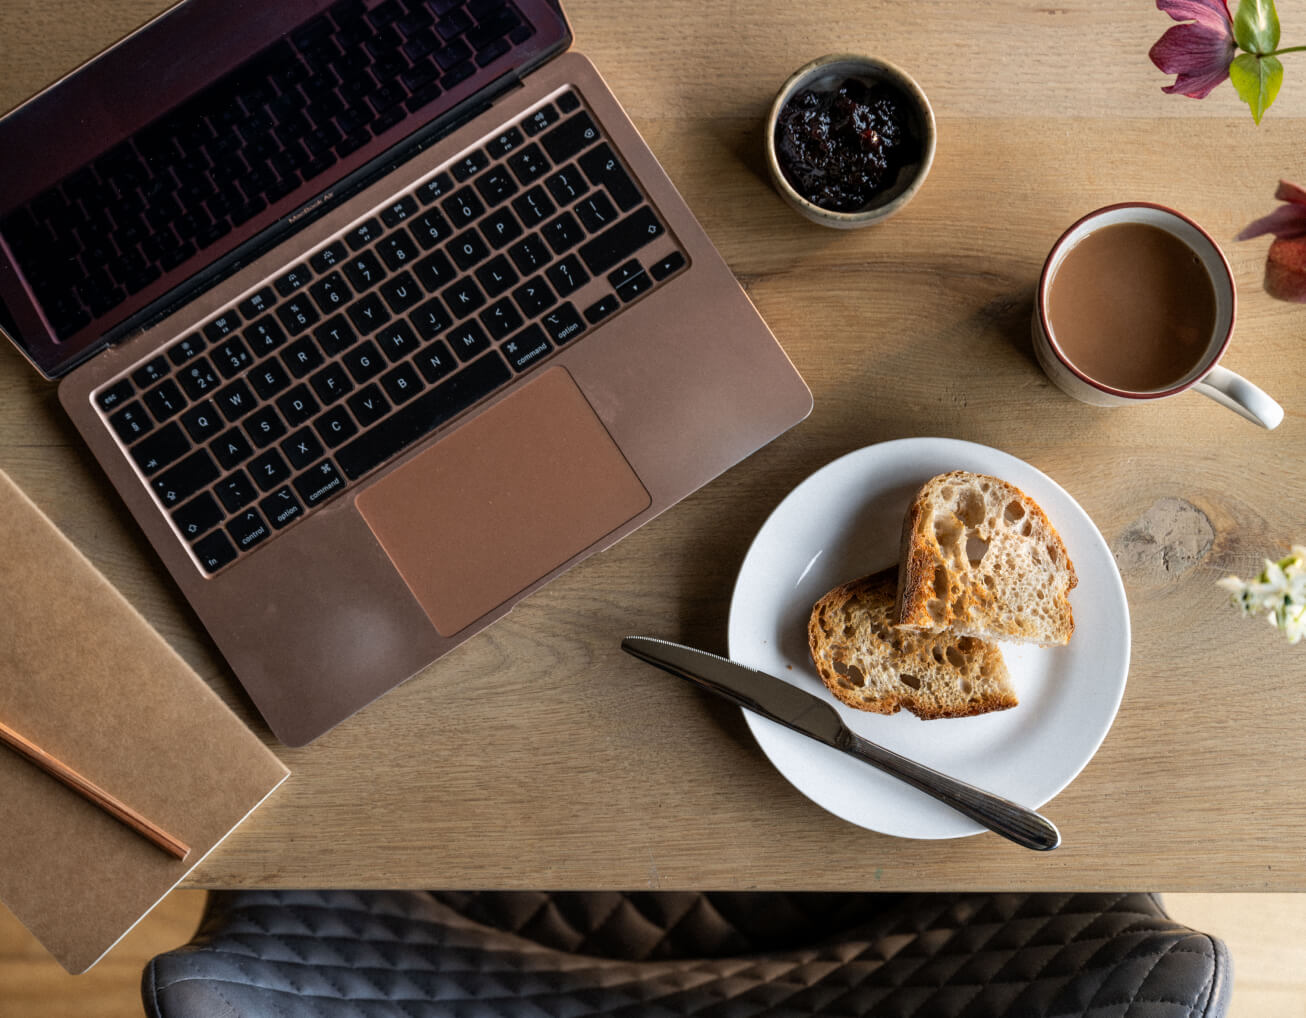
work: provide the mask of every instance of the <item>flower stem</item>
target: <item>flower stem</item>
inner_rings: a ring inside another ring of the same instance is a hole
[[[1304,51],[1306,51],[1306,45],[1300,45],[1302,46],[1285,47],[1277,49],[1267,54],[1263,54],[1263,56],[1277,56],[1286,53]]]

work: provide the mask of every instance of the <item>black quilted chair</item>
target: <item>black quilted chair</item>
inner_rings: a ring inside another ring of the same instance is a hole
[[[1230,958],[1223,942],[1168,919],[1157,896],[1145,894],[933,894],[493,892],[212,892],[202,926],[189,944],[151,960],[143,976],[143,1000],[149,1018],[666,1018],[692,1015],[707,1018],[1078,1018],[1212,1018],[1226,1014],[1231,987]]]

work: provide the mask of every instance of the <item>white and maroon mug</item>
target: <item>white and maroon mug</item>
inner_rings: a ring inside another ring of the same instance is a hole
[[[1284,416],[1281,406],[1256,385],[1218,364],[1231,339],[1236,312],[1236,292],[1229,264],[1216,242],[1191,220],[1169,208],[1148,203],[1129,203],[1106,206],[1081,218],[1059,238],[1046,259],[1038,285],[1032,323],[1033,348],[1040,364],[1051,380],[1068,395],[1095,406],[1133,406],[1195,390],[1267,429],[1276,428]],[[1198,257],[1212,284],[1215,296],[1214,320],[1206,351],[1186,374],[1163,388],[1147,391],[1131,391],[1115,388],[1085,373],[1068,358],[1059,343],[1048,318],[1047,304],[1052,282],[1067,253],[1086,237],[1102,228],[1123,223],[1138,223],[1159,228],[1182,240]]]

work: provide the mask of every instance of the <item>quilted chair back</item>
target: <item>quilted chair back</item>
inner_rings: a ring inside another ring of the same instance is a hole
[[[447,892],[249,891],[211,893],[202,926],[189,944],[153,959],[143,975],[143,998],[148,1018],[665,1018],[694,1015],[706,1018],[1217,1018],[1226,1014],[1231,983],[1228,951],[1221,941],[1169,919],[1156,896],[1144,894],[848,894],[638,892]]]

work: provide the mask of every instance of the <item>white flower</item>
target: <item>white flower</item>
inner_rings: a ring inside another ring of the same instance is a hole
[[[1290,643],[1295,644],[1306,634],[1306,546],[1294,544],[1289,555],[1277,562],[1265,560],[1265,568],[1254,580],[1244,581],[1235,576],[1229,576],[1217,581],[1219,586],[1230,592],[1232,602],[1239,607],[1245,616],[1264,614],[1270,624],[1284,633]]]

